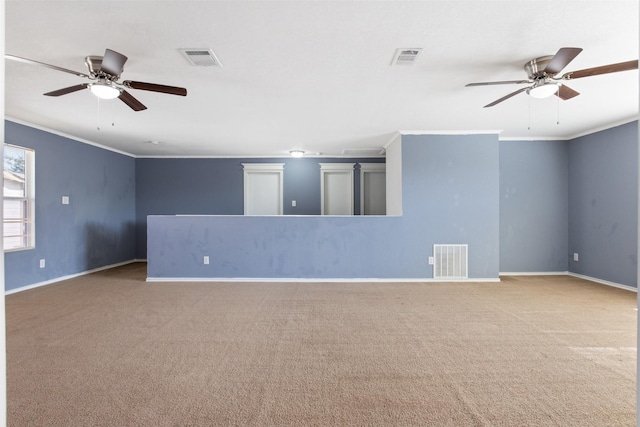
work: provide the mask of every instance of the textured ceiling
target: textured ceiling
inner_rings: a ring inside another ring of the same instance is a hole
[[[564,71],[569,71],[639,58],[639,1],[234,1],[6,1],[5,52],[87,73],[83,57],[102,54],[107,47],[129,56],[121,79],[187,87],[187,98],[130,89],[149,110],[134,112],[119,100],[98,102],[88,90],[57,97],[44,97],[42,93],[85,82],[82,78],[29,64],[5,60],[5,107],[6,117],[139,156],[281,156],[294,149],[326,155],[341,155],[344,149],[384,147],[399,131],[452,132],[501,131],[501,138],[568,138],[638,118],[638,70],[579,79],[569,84],[582,95],[567,101],[531,99],[525,92],[489,109],[481,107],[521,86],[464,87],[468,82],[526,79],[523,64],[533,58],[553,54],[563,46],[585,49]],[[220,68],[191,66],[178,48],[211,48],[224,66]],[[413,67],[390,66],[396,48],[423,48],[421,56]]]

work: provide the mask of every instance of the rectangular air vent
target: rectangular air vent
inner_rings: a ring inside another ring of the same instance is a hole
[[[187,59],[192,65],[197,66],[209,66],[222,67],[222,65],[214,53],[211,49],[203,48],[181,48],[180,51]]]
[[[422,48],[406,48],[404,49],[400,48],[396,50],[391,66],[392,65],[412,66],[417,60],[422,51]]]
[[[468,278],[468,259],[467,255],[468,249],[468,244],[435,244],[433,253],[434,255],[434,279],[464,279]]]

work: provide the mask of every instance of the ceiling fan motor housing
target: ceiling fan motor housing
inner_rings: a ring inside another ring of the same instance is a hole
[[[99,73],[101,68],[102,60],[103,56],[88,56],[85,58],[85,62],[88,68],[91,75],[96,77]]]
[[[553,55],[545,56],[534,59],[528,62],[524,65],[524,69],[530,79],[535,81],[544,79],[547,77],[552,77],[551,75],[547,75],[544,71],[547,66],[553,57]]]

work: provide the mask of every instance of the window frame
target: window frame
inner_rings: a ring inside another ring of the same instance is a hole
[[[35,249],[35,150],[33,149],[12,144],[4,143],[3,148],[3,216],[2,220],[3,224],[3,243],[2,241],[3,253]],[[20,150],[25,153],[25,172],[24,181],[25,179],[24,194],[21,196],[11,196],[5,195],[4,179],[5,167],[5,147],[10,147],[14,149]],[[5,234],[5,229],[8,224],[21,224],[26,233],[12,237],[20,237],[24,244],[16,247],[5,248],[7,236]],[[5,209],[8,201],[17,201],[24,203],[26,215],[23,219],[14,219],[8,220],[5,216]]]

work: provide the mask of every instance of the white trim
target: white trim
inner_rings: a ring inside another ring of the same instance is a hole
[[[386,144],[382,145],[385,150],[385,155],[384,155],[386,158],[386,152],[387,148],[397,141],[401,141],[402,134],[400,132],[396,131]]]
[[[452,282],[450,283],[469,282],[487,283],[490,282],[500,282],[500,278],[490,278],[446,280],[438,280],[431,278],[231,278],[209,277],[147,277],[146,282],[152,283],[175,282],[187,283],[192,282],[227,282],[270,283],[280,282],[313,283],[339,283],[343,282],[348,283],[377,282],[375,283],[419,283],[424,282],[433,283]]]
[[[305,155],[304,157],[315,157],[329,159],[333,159],[337,158],[344,159],[382,159],[386,158],[386,152],[384,149],[382,154],[374,155],[361,155],[357,154],[349,155],[339,155],[309,156]]]
[[[562,271],[556,272],[551,271],[547,272],[499,272],[499,276],[541,276],[562,275],[567,275],[570,273],[567,271]]]
[[[365,195],[366,191],[365,184],[365,174],[370,173],[381,173],[385,175],[385,188],[386,186],[386,163],[360,163],[360,215],[365,215]],[[386,187],[385,189],[385,214],[384,214],[378,216],[386,216]]]
[[[266,171],[271,172],[279,172],[283,171],[284,167],[284,163],[241,163],[245,171],[251,171],[249,172],[257,171],[262,172]]]
[[[622,289],[638,293],[637,292],[637,288],[630,286],[617,283],[582,275],[575,273],[569,272],[568,275],[574,277],[582,279],[601,284]]]
[[[386,172],[386,163],[360,163],[360,170],[366,172]]]
[[[276,174],[278,181],[277,186],[278,184],[278,202],[278,213],[275,215],[283,215],[284,211],[283,172],[285,163],[240,163],[243,167],[243,204],[243,215],[256,215],[254,214],[248,214],[249,202],[254,196],[252,187],[249,185],[250,177],[259,175],[260,174]]]
[[[178,159],[262,159],[285,160],[293,159],[290,153],[286,155],[283,154],[279,155],[138,155],[134,157],[139,158]],[[304,158],[318,158],[330,160],[331,159],[350,159],[354,158],[358,159],[367,158],[378,158],[382,159],[386,158],[386,154],[374,155],[368,155],[364,156],[360,155],[317,154],[305,152]]]
[[[383,147],[385,149],[395,141],[398,135],[464,135],[487,134],[497,134],[499,141],[567,141],[596,133],[639,120],[637,115],[614,122],[593,128],[568,136],[540,136],[506,137],[499,136],[504,130],[397,130]],[[143,155],[137,155],[110,147],[62,132],[9,116],[5,116],[5,120],[50,133],[116,153],[135,158],[184,159],[244,159],[260,158],[273,159],[287,158],[290,156],[258,155]],[[362,156],[354,155],[332,155],[307,153],[304,157],[331,158],[362,158]],[[385,158],[387,153],[377,156],[366,156],[366,158]]]
[[[634,286],[625,285],[596,278],[566,271],[561,272],[500,272],[498,276],[542,276],[561,275],[574,277],[582,279],[596,283],[618,288],[638,293],[637,292],[637,288],[633,287]]]
[[[499,141],[523,141],[527,142],[544,141],[568,141],[574,138],[560,136],[556,137],[540,136],[533,136],[529,137],[507,137],[499,138]]]
[[[322,172],[323,171],[333,171],[352,172],[354,169],[355,163],[319,163]]]
[[[241,216],[243,215],[222,214],[218,215],[212,214],[174,214],[168,215],[154,214],[147,216],[160,217],[227,217],[232,218]],[[326,218],[326,215],[294,215],[263,215],[267,217],[280,218],[286,219],[294,217],[301,218]],[[389,215],[379,215],[378,217],[385,217]],[[347,215],[333,215],[336,216],[349,216]],[[363,216],[363,218],[367,217],[371,217],[369,216]],[[376,217],[375,215],[370,216],[372,217]]]
[[[325,216],[325,179],[328,174],[347,174],[350,180],[349,191],[349,207],[350,213],[345,215],[354,215],[354,170],[356,163],[325,163],[321,162],[319,164],[321,172],[321,178],[320,182],[321,186],[321,215]]]
[[[139,260],[136,259],[109,265],[90,270],[85,271],[48,280],[5,291],[5,295],[8,295],[44,286],[86,275],[97,272],[141,261]]]
[[[133,154],[94,142],[55,130],[48,128],[44,126],[38,125],[11,117],[5,117],[5,120],[18,124],[30,127],[39,130],[43,131],[89,145],[109,151],[124,155],[130,157],[136,158],[137,156]],[[5,136],[5,143],[6,141],[6,134]]]
[[[593,134],[607,130],[626,124],[639,120],[638,114],[634,116],[630,117],[614,122],[604,125],[589,129],[578,133],[568,138],[570,140]]]
[[[614,122],[592,128],[567,136],[559,136],[555,137],[551,136],[541,137],[532,136],[520,137],[500,137],[499,141],[568,141],[607,130],[633,122],[638,120],[638,116],[633,116]]]
[[[499,142],[550,142],[548,141],[555,142],[565,142],[569,141],[568,139],[558,138],[554,138],[541,137],[537,138],[533,138],[535,139],[527,138],[500,138]]]
[[[35,149],[5,142],[3,148],[3,159],[6,152],[6,147],[10,147],[13,149],[22,151],[24,154],[25,165],[24,178],[26,185],[22,196],[15,196],[5,195],[3,198],[3,206],[5,206],[5,201],[22,201],[26,202],[27,208],[27,219],[18,223],[14,217],[8,224],[16,224],[21,223],[26,225],[27,233],[26,231],[27,245],[4,249],[4,234],[3,237],[2,246],[4,253],[16,252],[35,249],[36,245],[36,220],[35,215],[36,211],[35,204],[36,197],[35,190],[36,173],[35,166]],[[5,221],[3,217],[3,226]]]
[[[487,134],[497,134],[500,141],[566,141],[575,139],[610,129],[639,120],[637,115],[616,121],[592,128],[567,136],[518,136],[510,137],[501,135],[504,130],[399,130],[400,135],[464,135]]]
[[[496,134],[498,135],[504,131],[502,130],[401,130],[398,132],[402,135],[465,135],[488,134]]]

